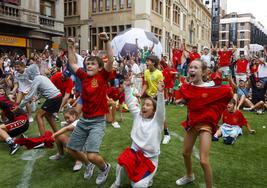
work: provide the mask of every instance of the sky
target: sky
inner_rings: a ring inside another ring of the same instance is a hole
[[[242,13],[252,13],[256,19],[256,21],[258,21],[263,24],[265,29],[267,30],[267,0],[227,0],[227,13],[233,12]]]

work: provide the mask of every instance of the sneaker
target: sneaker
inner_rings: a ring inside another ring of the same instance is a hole
[[[29,123],[32,123],[34,120],[32,116],[30,116],[29,119]]]
[[[51,160],[60,160],[64,158],[64,155],[56,154],[51,156],[48,158]]]
[[[14,143],[10,145],[10,155],[16,154],[15,153],[20,147],[20,145]]]
[[[39,144],[33,147],[33,149],[36,149],[43,148],[45,144],[43,143],[39,143]]]
[[[256,113],[257,114],[259,115],[263,113],[264,112],[260,109],[261,110],[257,110]]]
[[[192,177],[189,177],[185,176],[177,180],[176,183],[178,185],[185,185],[194,181],[195,179],[195,177],[193,173]]]
[[[106,180],[108,176],[109,172],[111,168],[111,166],[108,162],[107,165],[107,166],[103,171],[101,170],[96,179],[96,184],[99,185],[103,184]]]
[[[109,187],[112,188],[119,188],[121,186],[116,185],[115,182]]]
[[[86,168],[84,174],[84,179],[88,179],[88,180],[92,177],[94,168],[95,168],[95,165],[91,163],[90,162],[87,166],[86,164]]]
[[[214,136],[212,137],[212,141],[219,141],[219,138],[218,138]]]
[[[171,138],[170,135],[164,135],[164,137],[162,143],[163,144],[168,144]]]
[[[118,122],[114,122],[113,124],[112,122],[112,126],[115,128],[120,128],[120,126]]]
[[[82,162],[78,161],[76,161],[75,165],[73,167],[73,171],[75,171],[75,172],[80,170],[82,168],[83,164]]]

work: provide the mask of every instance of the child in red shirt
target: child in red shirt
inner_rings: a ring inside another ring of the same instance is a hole
[[[101,170],[96,179],[96,184],[98,185],[103,184],[106,180],[111,167],[111,165],[106,162],[99,153],[100,146],[105,133],[105,115],[108,111],[107,94],[108,79],[112,70],[113,64],[113,55],[111,43],[107,34],[105,33],[100,33],[98,38],[106,43],[108,58],[108,62],[104,65],[102,59],[96,56],[88,57],[85,58],[84,62],[86,70],[84,70],[78,67],[76,58],[74,45],[75,43],[74,39],[70,38],[68,40],[68,50],[69,64],[73,71],[75,72],[76,76],[80,78],[82,83],[82,98],[83,104],[82,108],[83,116],[79,120],[73,132],[67,145],[70,152],[73,156],[77,156],[76,158],[87,164],[84,176],[85,179],[91,179],[95,165]],[[83,152],[86,152],[86,157],[83,157]]]
[[[173,102],[174,98],[173,90],[175,78],[175,74],[179,74],[178,73],[172,66],[172,63],[169,62],[167,67],[162,71],[164,77],[165,93],[165,94],[167,98],[167,104],[171,102]]]
[[[251,134],[255,133],[255,130],[252,130],[250,125],[249,125],[247,121],[243,115],[241,111],[237,110],[235,107],[236,103],[235,99],[233,99],[228,103],[227,108],[223,113],[222,119],[223,121],[223,123],[214,135],[212,140],[214,141],[218,141],[220,136],[222,136],[225,144],[233,144],[236,139],[238,136],[243,134],[242,131],[242,127],[245,126],[246,126]]]
[[[193,148],[196,140],[199,135],[200,143],[200,163],[202,168],[204,172],[206,187],[211,188],[212,186],[212,172],[211,167],[209,163],[209,153],[211,146],[212,133],[215,129],[216,124],[217,125],[220,118],[229,101],[232,97],[232,89],[228,86],[215,86],[215,83],[204,82],[203,79],[205,76],[207,70],[207,66],[205,62],[201,60],[194,60],[189,66],[189,83],[186,83],[181,86],[181,94],[184,101],[187,105],[187,120],[184,124],[186,129],[186,132],[184,137],[183,152],[184,161],[186,169],[186,175],[176,181],[176,185],[184,185],[194,181],[195,179],[193,172],[192,165],[191,157]]]

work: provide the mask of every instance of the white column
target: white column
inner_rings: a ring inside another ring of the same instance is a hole
[[[141,28],[147,31],[151,31],[151,23],[150,19],[151,11],[151,0],[135,0],[134,3],[133,7],[133,11],[134,15],[133,14],[134,20],[133,27],[140,28]]]
[[[89,27],[88,23],[89,13],[89,1],[80,1],[80,20],[82,24],[81,23],[80,29],[80,33],[81,37],[80,42],[80,50],[88,50],[89,48],[89,40],[88,42],[89,36]]]

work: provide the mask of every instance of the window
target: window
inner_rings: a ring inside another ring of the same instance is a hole
[[[126,30],[124,29],[124,25],[119,25],[119,32]]]
[[[240,41],[240,48],[244,48],[244,41]]]
[[[112,0],[112,10],[117,10],[117,0]]]
[[[180,23],[180,9],[178,5],[174,4],[173,7],[173,22],[179,25]]]
[[[127,0],[127,8],[131,8],[132,6],[132,0]]]
[[[120,0],[120,9],[124,9],[125,7],[125,0]]]
[[[92,3],[92,11],[94,14],[97,10],[97,0],[93,0]]]
[[[65,0],[64,3],[64,14],[65,16],[69,16],[76,15],[77,13],[77,0]],[[50,1],[48,2],[52,2],[54,1]]]
[[[183,30],[186,31],[186,16],[187,15],[183,14]]]
[[[160,7],[159,11],[160,15],[162,15],[163,9],[163,4],[162,0],[160,0],[160,2],[159,9]]]
[[[225,40],[226,38],[226,33],[222,33],[222,39]]]
[[[221,25],[222,31],[226,31],[226,24],[223,24]]]
[[[72,32],[73,35],[71,36],[76,37],[76,28],[75,27],[71,28],[73,29],[73,34]]]
[[[226,46],[226,42],[224,41],[221,42],[221,47],[222,47]]]
[[[67,32],[66,34],[67,30],[65,26],[64,28],[64,35],[66,38],[67,34]]]
[[[244,30],[245,28],[245,23],[240,23],[240,30]]]
[[[166,0],[166,18],[169,19],[170,19],[170,0]]]
[[[54,2],[47,1],[41,0],[40,3],[40,14],[43,15],[51,17],[55,17],[55,6]]]
[[[99,0],[99,12],[102,12],[103,10],[103,0]]]
[[[71,27],[68,27],[68,36],[72,36],[71,29]]]
[[[244,39],[246,37],[244,35],[246,34],[244,32],[240,32],[240,39]]]
[[[106,11],[110,11],[110,0],[105,0],[105,7]]]

